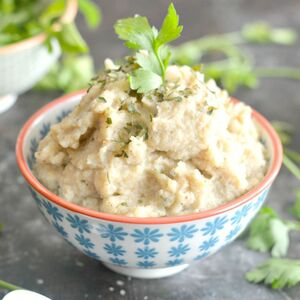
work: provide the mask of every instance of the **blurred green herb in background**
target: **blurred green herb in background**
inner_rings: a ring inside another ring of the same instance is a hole
[[[50,41],[55,37],[59,42],[63,55],[61,59],[42,80],[36,87],[47,90],[61,90],[67,92],[83,88],[94,74],[94,65],[91,56],[88,54],[89,50],[87,44],[81,36],[74,22],[60,22],[60,19],[64,13],[67,5],[67,0],[56,0],[52,1],[42,0],[0,0],[0,47],[15,43],[34,36],[44,32],[48,34],[46,42],[51,52],[51,45]],[[83,16],[88,27],[92,29],[96,28],[100,24],[101,18],[101,10],[92,0],[78,0],[78,5],[79,11]]]
[[[231,93],[234,93],[239,87],[256,88],[261,78],[274,77],[300,80],[300,70],[295,68],[274,66],[270,68],[256,66],[255,61],[244,51],[243,46],[250,43],[259,44],[265,44],[292,45],[297,39],[297,34],[292,28],[273,28],[268,24],[261,22],[244,25],[241,31],[217,35],[210,35],[194,40],[189,41],[178,46],[172,48],[172,55],[171,59],[172,63],[194,66],[205,61],[204,65],[201,71],[206,75],[206,78],[213,78]],[[79,73],[73,72],[77,63],[76,57],[63,67],[66,73],[72,74],[71,78],[77,78],[75,82],[69,81],[67,85],[62,85],[52,79],[55,74],[59,77],[58,71],[63,69],[56,66],[51,71],[36,87],[40,89],[51,90],[60,90],[66,92],[85,88],[94,72],[94,67],[91,68],[90,63],[86,60],[86,66],[81,62],[83,72]],[[222,55],[222,60],[210,59],[217,54]],[[68,89],[64,88],[68,85]]]
[[[244,51],[243,46],[248,43],[261,44],[267,44],[292,45],[297,39],[297,34],[292,28],[273,28],[265,22],[256,22],[256,23],[246,24],[240,31],[218,35],[209,35],[195,40],[189,41],[173,48],[172,55],[172,62],[178,64],[184,64],[192,66],[200,62],[204,64],[202,71],[206,76],[206,78],[213,78],[221,85],[231,93],[233,93],[240,87],[257,88],[260,78],[267,77],[271,77],[290,78],[300,80],[300,70],[286,67],[277,67],[268,68],[256,66],[255,61]],[[218,60],[212,59],[217,54],[221,55],[222,59]]]
[[[281,258],[287,255],[289,244],[289,232],[292,230],[300,231],[300,222],[284,219],[277,214],[272,208],[264,206],[256,217],[251,223],[249,229],[249,234],[247,242],[247,247],[253,250],[264,252],[269,252],[273,258],[269,259],[259,266],[246,273],[246,279],[251,282],[258,283],[262,282],[270,286],[275,289],[280,289],[286,287],[290,287],[300,283],[300,260]],[[289,148],[292,138],[293,129],[291,125],[284,122],[275,121],[273,125],[277,132],[284,146],[283,161],[288,170],[300,181],[300,169],[298,165],[300,162],[300,154]],[[300,188],[295,191],[296,200],[293,205],[289,210],[290,214],[300,220]]]
[[[19,42],[44,32],[48,34],[48,42],[55,36],[59,42],[63,52],[82,53],[88,52],[87,45],[81,36],[74,22],[61,21],[61,18],[64,14],[67,6],[67,0],[56,0],[52,1],[42,0],[0,0],[0,47]],[[79,11],[83,14],[86,22],[91,28],[95,28],[99,23],[101,19],[101,13],[99,8],[90,0],[78,0]]]

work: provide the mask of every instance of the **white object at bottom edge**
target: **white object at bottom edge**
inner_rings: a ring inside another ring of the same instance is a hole
[[[0,114],[6,111],[12,107],[15,103],[17,99],[17,95],[13,94],[7,94],[9,95],[1,96],[0,97]]]
[[[5,296],[4,297],[2,300],[52,300],[42,295],[31,291],[23,290],[17,290],[9,293]]]
[[[103,266],[104,265],[108,268],[120,274],[132,277],[148,279],[162,278],[164,277],[171,276],[182,271],[188,267],[190,265],[186,264],[172,267],[161,268],[149,269],[122,267],[103,262]]]

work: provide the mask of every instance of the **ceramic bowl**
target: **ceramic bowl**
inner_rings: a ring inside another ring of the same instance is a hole
[[[18,95],[30,89],[45,75],[50,68],[57,60],[61,53],[60,47],[56,39],[51,39],[52,51],[49,51],[47,47],[44,43],[47,37],[46,33],[42,33],[35,36],[0,48],[0,113],[9,109],[15,102]],[[75,18],[77,10],[77,0],[68,0],[65,13],[62,17],[61,20],[65,22],[70,22]]]
[[[186,268],[189,264],[203,260],[234,240],[245,228],[261,207],[265,200],[271,185],[279,171],[282,160],[282,149],[280,141],[275,131],[267,120],[254,110],[253,117],[262,135],[262,139],[268,150],[270,157],[269,168],[265,177],[259,185],[244,195],[217,208],[202,212],[182,216],[153,218],[139,218],[108,214],[88,209],[71,203],[57,196],[45,188],[32,174],[32,166],[34,162],[34,154],[37,149],[39,141],[47,134],[51,125],[58,122],[69,113],[80,100],[84,92],[77,92],[65,96],[54,101],[45,106],[33,115],[24,126],[19,135],[16,148],[18,165],[29,186],[32,195],[42,213],[57,232],[64,238],[87,256],[101,261],[109,268],[119,273],[140,278],[156,278],[172,275]]]

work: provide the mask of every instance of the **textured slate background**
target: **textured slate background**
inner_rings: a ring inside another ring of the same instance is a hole
[[[273,291],[261,285],[253,285],[246,282],[243,278],[245,272],[265,259],[266,255],[247,250],[242,239],[233,243],[219,253],[173,277],[159,280],[129,280],[106,269],[101,264],[86,257],[61,239],[43,219],[33,201],[16,166],[14,148],[17,135],[22,125],[29,116],[41,106],[58,96],[58,93],[42,93],[31,91],[20,97],[14,108],[0,116],[0,220],[6,226],[0,238],[0,278],[42,293],[56,300],[109,299],[165,299],[203,299],[207,300],[220,299],[230,300],[239,299],[280,299],[293,300],[300,299],[300,286],[288,290]],[[300,34],[300,0],[186,0],[174,2],[181,16],[181,22],[185,25],[184,36],[181,41],[201,36],[205,34],[227,32],[239,29],[243,23],[261,19],[279,26],[294,26]],[[106,1],[99,1],[104,12],[103,24],[97,32],[90,32],[83,26],[82,18],[77,19],[82,32],[90,45],[98,68],[106,56],[117,58],[125,54],[126,50],[114,35],[112,27],[116,19],[135,14],[148,15],[153,23],[159,25],[169,1],[163,0],[114,0]],[[263,80],[261,86],[255,91],[245,90],[239,91],[236,96],[255,107],[270,119],[288,121],[298,129],[300,125],[300,112],[299,81],[275,80]],[[247,48],[260,65],[277,65],[300,66],[299,42],[294,47],[255,46]],[[283,168],[269,196],[268,202],[286,217],[286,210],[293,200],[292,190],[300,184]],[[300,235],[293,232],[291,246],[289,250],[289,257],[300,257]],[[116,280],[123,280],[125,284],[126,296],[120,296]],[[300,148],[300,131],[297,131],[294,146]],[[109,287],[114,287],[114,292],[109,291]],[[4,291],[0,291],[0,296],[4,296]]]

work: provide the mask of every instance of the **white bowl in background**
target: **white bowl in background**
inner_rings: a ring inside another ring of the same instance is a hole
[[[15,43],[0,47],[0,113],[2,113],[10,108],[15,103],[18,95],[30,89],[46,74],[59,57],[61,53],[60,47],[56,39],[51,39],[52,51],[49,51],[47,46],[44,43],[47,38],[47,33],[42,33],[32,37]],[[77,12],[77,0],[68,0],[65,12],[61,19],[62,22],[70,22],[74,20]]]

